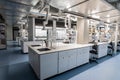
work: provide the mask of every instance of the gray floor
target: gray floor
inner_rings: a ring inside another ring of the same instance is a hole
[[[71,70],[56,76],[52,77],[46,80],[120,80],[120,70],[119,72],[120,66],[120,56],[119,54],[113,57],[109,56],[107,56],[98,60],[99,64],[94,63],[90,64],[90,63],[84,65]],[[0,80],[38,80],[35,74],[30,66],[28,62],[28,54],[24,54],[21,52],[21,48],[17,46],[17,43],[12,41],[10,42],[8,42],[8,46],[7,50],[0,50]]]

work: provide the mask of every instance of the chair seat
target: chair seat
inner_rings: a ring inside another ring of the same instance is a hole
[[[90,50],[90,53],[94,54],[98,54],[96,50]]]

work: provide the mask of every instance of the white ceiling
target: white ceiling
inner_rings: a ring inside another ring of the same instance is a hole
[[[103,20],[107,21],[111,21],[111,22],[118,19],[119,17],[115,15],[119,15],[120,13],[120,12],[105,1],[103,0],[90,0],[77,6],[69,9],[69,10],[74,11],[80,13],[86,14],[90,16],[97,17],[98,17]],[[39,0],[0,0],[0,12],[4,17],[6,20],[7,24],[12,25],[17,23],[17,21],[19,21],[21,19],[23,19],[21,18],[27,15],[27,14],[31,9]],[[50,5],[54,6],[55,7],[63,10],[74,5],[84,1],[86,0],[51,0]]]
[[[5,19],[7,24],[12,26],[13,25],[17,23],[17,21],[19,21],[22,17],[26,16],[26,15],[34,4],[35,4],[36,1],[39,1],[37,0],[0,0],[0,13],[2,14]]]
[[[102,20],[107,21],[111,21],[111,22],[118,19],[118,15],[117,17],[113,17],[110,16],[115,16],[120,14],[120,12],[111,5],[106,2],[103,0],[90,0],[77,6],[69,9],[70,11],[74,11],[80,13],[78,12],[89,15],[90,16],[92,16],[96,18],[100,18]],[[52,0],[51,3],[51,5],[60,9],[64,9],[68,7],[72,6],[83,1],[86,1],[84,0]],[[111,17],[111,18],[109,18],[107,17]],[[108,20],[109,19],[111,20]]]

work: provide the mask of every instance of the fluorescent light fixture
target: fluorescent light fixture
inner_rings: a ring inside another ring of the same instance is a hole
[[[33,7],[30,11],[30,12],[39,13],[39,10],[37,9],[33,9]]]
[[[69,3],[65,4],[67,5],[66,8],[69,8],[70,6],[70,4]]]
[[[91,16],[94,18],[100,18],[100,16],[94,15]]]
[[[36,5],[39,0],[33,0],[32,3],[34,5]]]
[[[107,22],[110,22],[110,19],[107,19]]]
[[[110,17],[110,15],[107,15],[107,17]]]
[[[25,22],[19,22],[21,21],[17,22],[17,24],[25,24]]]
[[[77,12],[79,11],[74,11]]]
[[[69,8],[68,11],[71,11],[71,8]]]

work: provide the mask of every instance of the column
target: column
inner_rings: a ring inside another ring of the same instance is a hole
[[[89,41],[89,24],[87,19],[85,18],[78,18],[77,21],[77,43],[80,44],[88,43]]]
[[[52,47],[55,48],[56,48],[56,20],[53,20],[53,24],[52,31]]]
[[[117,51],[117,47],[118,37],[118,23],[116,23],[116,27],[115,34],[115,41],[114,52],[116,55]]]
[[[28,20],[28,41],[34,41],[35,37],[35,18],[31,17],[29,17]]]

